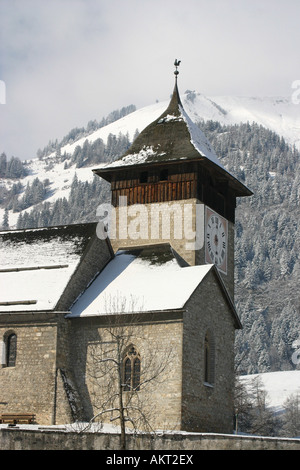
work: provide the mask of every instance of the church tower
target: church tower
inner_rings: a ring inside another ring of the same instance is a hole
[[[193,123],[185,111],[180,98],[177,82],[179,61],[175,60],[175,85],[169,105],[163,114],[143,130],[135,140],[127,152],[114,162],[93,171],[111,184],[111,202],[115,209],[114,232],[109,235],[113,247],[115,251],[119,248],[168,242],[188,265],[215,264],[232,299],[234,298],[234,232],[236,197],[249,196],[253,193],[227,171],[222,165],[208,141],[197,125]]]

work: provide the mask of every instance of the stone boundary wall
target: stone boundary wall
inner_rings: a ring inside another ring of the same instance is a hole
[[[148,435],[140,436],[136,437],[132,436],[128,436],[128,450],[137,451],[141,450],[164,451],[181,451],[222,450],[300,450],[300,439],[244,436],[240,436],[221,434],[187,433],[183,434],[175,433],[170,435],[163,434],[154,438]],[[119,434],[110,433],[92,432],[79,433],[75,432],[68,432],[61,430],[51,430],[51,428],[37,429],[22,429],[21,426],[13,428],[5,427],[0,428],[0,450],[94,450],[115,451],[119,450],[119,446],[120,438]]]

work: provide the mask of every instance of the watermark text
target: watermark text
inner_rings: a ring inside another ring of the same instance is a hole
[[[292,84],[292,89],[296,89],[295,90],[292,94],[292,103],[298,105],[300,104],[300,80],[294,80]]]
[[[2,80],[0,80],[0,104],[6,104],[6,85],[4,81]]]
[[[294,365],[296,365],[300,364],[300,337],[299,339],[293,342],[292,348],[295,349],[294,353],[292,355],[292,361]]]
[[[98,206],[96,214],[99,218],[99,222],[96,230],[98,238],[103,239],[109,238],[113,240],[160,240],[180,240],[184,242],[186,250],[200,250],[204,245],[204,233],[203,229],[204,211],[204,205],[200,204],[162,203],[155,203],[150,205],[136,204],[127,206],[127,196],[119,196],[119,206],[116,208],[110,204],[102,204]]]

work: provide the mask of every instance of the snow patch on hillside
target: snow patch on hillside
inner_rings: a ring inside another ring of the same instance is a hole
[[[258,377],[261,379],[262,385],[267,393],[267,400],[269,407],[273,409],[274,412],[280,412],[284,410],[284,402],[292,395],[298,395],[300,398],[300,370],[296,370],[292,371],[281,371],[241,376],[240,380],[249,390],[251,387],[251,382]]]
[[[212,120],[217,121],[224,125],[238,124],[247,122],[251,123],[255,122],[275,132],[286,139],[288,144],[295,145],[300,149],[300,107],[292,103],[291,99],[283,97],[242,97],[222,96],[208,97],[196,92],[187,92],[182,95],[181,99],[184,109],[192,121],[196,123],[202,121]],[[137,129],[140,132],[148,125],[157,119],[168,107],[168,101],[164,101],[140,109],[118,120],[71,144],[68,144],[61,148],[61,153],[73,154],[76,146],[83,146],[86,139],[91,143],[100,138],[106,143],[109,133],[118,136],[120,134],[128,135],[131,142]]]

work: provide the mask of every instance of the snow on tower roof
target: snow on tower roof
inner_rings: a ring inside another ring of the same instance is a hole
[[[198,126],[193,122],[184,109],[181,102],[176,81],[171,100],[166,110],[155,120],[151,123],[139,134],[125,154],[113,162],[105,164],[93,170],[97,175],[111,182],[113,173],[126,169],[139,166],[144,166],[155,164],[167,164],[186,161],[200,161],[202,166],[206,166],[217,174],[222,180],[227,179],[234,190],[237,196],[248,196],[253,193],[226,170],[220,161],[207,138]]]
[[[183,108],[176,83],[175,84],[173,94],[169,105],[165,112],[157,119],[145,128],[133,143],[129,149],[120,159],[102,166],[101,170],[106,169],[110,169],[132,165],[159,162],[175,161],[184,159],[197,158],[201,157],[206,158],[224,170],[224,168],[207,139],[203,133],[196,124],[194,124]]]

